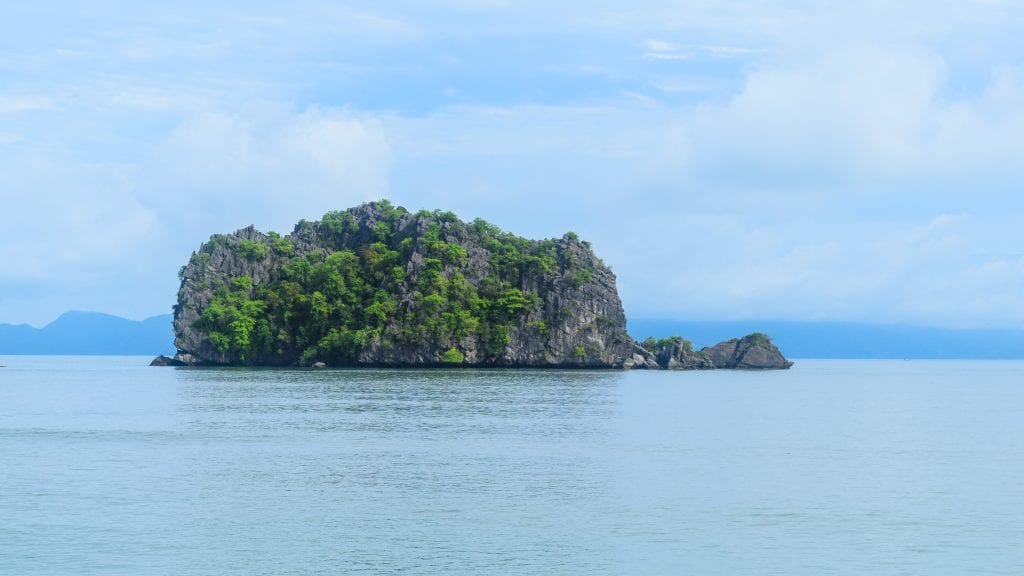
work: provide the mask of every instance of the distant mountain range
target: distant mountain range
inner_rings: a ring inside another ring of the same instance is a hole
[[[638,340],[651,336],[658,338],[681,334],[699,348],[753,332],[766,332],[788,358],[943,359],[1024,359],[1024,330],[1002,329],[979,329],[961,330],[899,325],[879,325],[852,323],[759,321],[699,322],[658,319],[633,319],[628,322],[629,333]],[[64,314],[43,328],[22,325],[0,324],[0,355],[147,355],[170,354],[174,352],[171,315],[160,315],[139,322],[101,313],[72,311]]]
[[[72,311],[64,314],[43,328],[37,328],[27,325],[0,324],[0,355],[154,355],[174,352],[171,315],[159,315],[139,322],[101,313]]]
[[[727,322],[693,322],[656,319],[631,319],[627,326],[632,337],[641,340],[648,336],[660,338],[679,334],[692,341],[696,348],[712,345],[725,339],[736,337],[752,332],[766,332],[787,358],[870,359],[1024,359],[1024,330],[1004,329],[949,329],[902,325],[882,325],[828,322],[741,321]]]

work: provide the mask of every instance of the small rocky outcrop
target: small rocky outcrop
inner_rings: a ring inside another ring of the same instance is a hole
[[[175,358],[160,354],[150,362],[149,366],[183,366],[187,364]]]
[[[154,358],[149,365],[152,366],[170,366],[174,367],[187,366],[203,366],[209,364],[187,353],[178,352],[174,357],[170,357],[161,354]]]
[[[717,368],[738,369],[789,369],[794,363],[787,360],[766,334],[754,333],[738,339],[732,339],[702,350],[701,354]]]
[[[785,359],[778,349],[767,335],[760,333],[754,333],[741,338],[732,339],[697,351],[693,350],[692,343],[678,336],[660,340],[648,339],[643,343],[648,349],[653,350],[658,366],[665,369],[687,370],[734,369],[789,369],[793,363]]]

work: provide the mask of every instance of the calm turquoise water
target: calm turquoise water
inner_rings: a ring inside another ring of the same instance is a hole
[[[1022,574],[1024,566],[1024,362],[802,361],[789,372],[744,372],[392,371],[201,370],[146,367],[147,358],[2,357],[0,372],[0,573],[23,576],[41,574],[245,574],[808,574]]]

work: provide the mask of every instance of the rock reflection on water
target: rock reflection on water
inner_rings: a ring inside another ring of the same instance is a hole
[[[469,370],[210,370],[179,370],[182,425],[204,441],[194,444],[188,456],[194,502],[204,503],[189,511],[193,522],[219,531],[251,536],[253,520],[301,527],[305,540],[289,545],[330,557],[360,571],[397,574],[417,567],[429,573],[514,573],[530,565],[565,573],[588,572],[606,564],[596,543],[574,537],[582,511],[601,512],[590,502],[614,502],[605,456],[620,372]]]
[[[607,420],[608,411],[614,409],[616,387],[621,371],[513,370],[388,370],[374,369],[342,370],[180,369],[182,382],[180,414],[188,417],[188,426],[210,432],[235,430],[249,425],[256,434],[275,430],[404,432],[476,431],[481,434],[510,434],[530,436],[590,435],[599,432],[597,424]]]

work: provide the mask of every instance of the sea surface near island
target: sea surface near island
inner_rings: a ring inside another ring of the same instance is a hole
[[[823,575],[828,574],[1024,574],[1024,361],[799,361],[791,370],[772,372],[692,372],[497,370],[322,370],[149,368],[144,357],[6,357],[0,369],[0,574],[8,575],[575,574]]]

